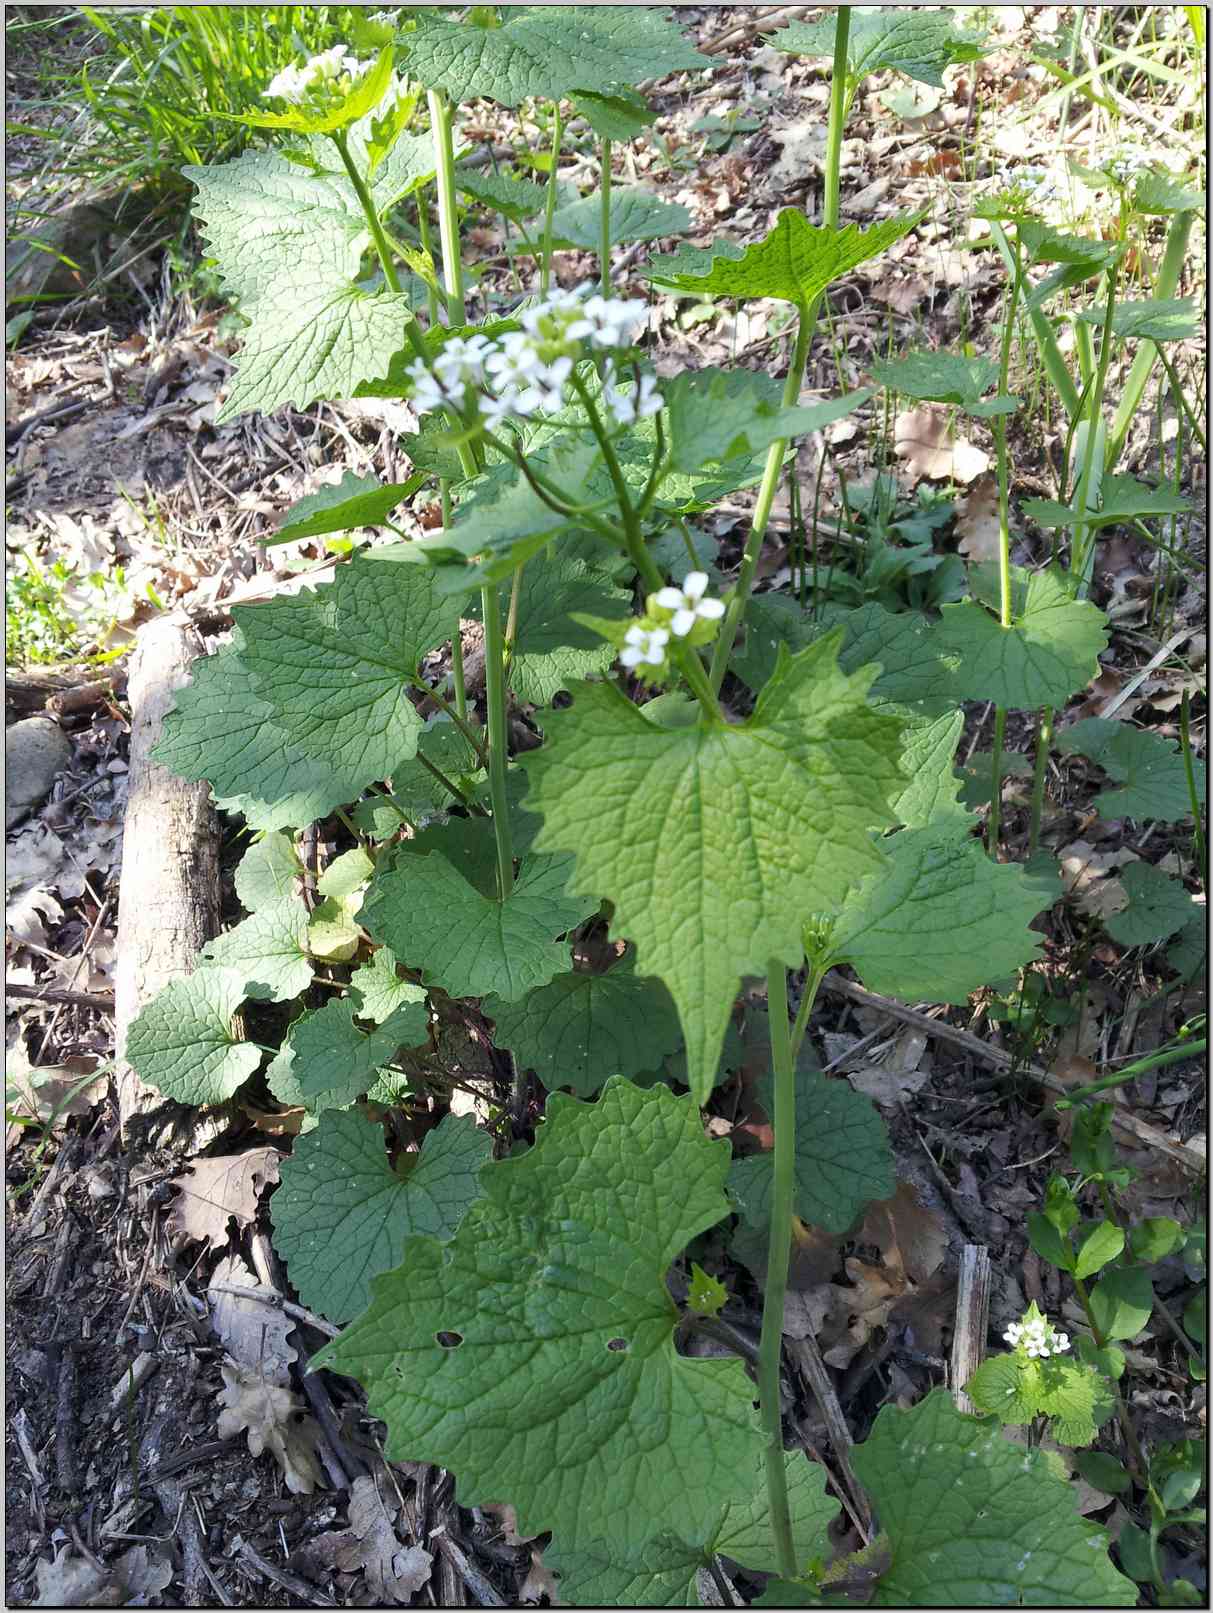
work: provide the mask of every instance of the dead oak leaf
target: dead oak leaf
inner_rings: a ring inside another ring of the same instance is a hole
[[[267,1383],[284,1386],[289,1383],[290,1369],[299,1352],[287,1341],[296,1323],[276,1306],[228,1292],[233,1287],[262,1293],[261,1284],[237,1254],[222,1259],[211,1278],[206,1295],[211,1307],[211,1327],[232,1360],[239,1366],[257,1371]]]
[[[37,1595],[31,1605],[37,1607],[104,1607],[145,1606],[164,1592],[173,1577],[172,1562],[144,1545],[137,1545],[108,1565],[76,1554],[66,1545],[51,1563],[40,1559],[36,1566]]]
[[[314,1560],[327,1561],[340,1572],[364,1573],[369,1605],[408,1605],[430,1578],[433,1556],[419,1546],[405,1546],[398,1537],[395,1520],[401,1509],[398,1499],[385,1489],[378,1487],[373,1476],[361,1476],[353,1482],[348,1508],[349,1528],[319,1536],[312,1544],[311,1553]]]
[[[225,1406],[218,1419],[217,1432],[221,1440],[245,1431],[250,1452],[255,1458],[268,1451],[278,1461],[288,1490],[294,1494],[310,1494],[325,1482],[316,1452],[320,1429],[314,1419],[302,1413],[300,1397],[285,1386],[267,1382],[257,1369],[244,1368],[229,1360],[220,1367],[225,1385],[219,1395]]]
[[[977,479],[968,493],[957,502],[955,526],[959,553],[970,561],[981,562],[997,559],[1000,548],[1000,527],[997,482],[995,476],[987,474]]]
[[[927,402],[897,414],[894,425],[894,452],[905,461],[907,470],[915,480],[948,480],[965,486],[990,468],[989,456],[966,439],[956,436],[949,423],[950,409],[945,405]]]
[[[171,1180],[180,1191],[168,1218],[167,1228],[171,1242],[177,1244],[193,1241],[220,1245],[228,1241],[228,1219],[234,1217],[241,1226],[249,1225],[256,1216],[259,1192],[265,1187],[277,1182],[280,1153],[271,1147],[261,1147],[240,1154],[199,1158],[192,1161],[189,1171]]]

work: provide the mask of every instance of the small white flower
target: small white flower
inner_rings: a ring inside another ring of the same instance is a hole
[[[567,334],[570,339],[588,338],[594,347],[604,349],[630,346],[634,328],[644,320],[648,312],[646,303],[640,299],[610,299],[597,295],[589,298],[580,310],[580,314],[568,328]]]
[[[630,626],[625,635],[625,648],[620,652],[619,660],[624,667],[634,668],[642,664],[660,666],[666,658],[666,649],[670,636],[669,632],[663,628],[646,629],[638,625]]]
[[[520,322],[526,332],[533,336],[546,336],[550,334],[548,327],[552,323],[562,324],[568,322],[581,308],[585,287],[572,290],[558,290],[519,315]]]
[[[519,407],[520,394],[518,388],[509,385],[496,397],[485,394],[480,401],[480,409],[482,421],[490,430],[495,430],[504,420],[521,416],[523,412]]]
[[[278,98],[297,103],[303,101],[311,90],[347,76],[352,82],[364,75],[373,65],[371,61],[361,61],[350,55],[345,45],[339,44],[311,58],[300,67],[292,65],[281,70],[269,84],[265,92],[267,97]]]
[[[692,631],[697,619],[717,620],[725,614],[724,601],[704,597],[709,583],[708,573],[693,570],[687,574],[681,589],[668,586],[661,589],[655,596],[655,604],[674,613],[669,627],[675,636],[684,637]]]
[[[446,375],[430,369],[424,360],[418,359],[406,369],[406,375],[413,384],[412,404],[418,414],[428,413],[446,406],[458,408],[462,405],[467,387],[458,375]]]
[[[475,335],[468,339],[452,338],[444,346],[434,361],[433,369],[445,384],[453,386],[460,381],[465,386],[479,386],[484,380],[486,360],[492,349],[492,345],[484,335]]]
[[[303,70],[294,65],[289,65],[281,70],[270,82],[265,91],[265,98],[285,100],[289,102],[299,102],[304,98],[309,82]]]
[[[1018,1346],[1024,1329],[1020,1323],[1012,1323],[1007,1328],[1003,1336],[1005,1341],[1013,1347]]]
[[[1070,1346],[1069,1336],[1061,1332],[1055,1332],[1052,1341],[1052,1347],[1055,1353],[1063,1353],[1069,1350]]]
[[[626,395],[610,386],[604,386],[604,394],[609,412],[618,425],[629,425],[659,413],[665,404],[657,388],[656,379],[649,375],[641,375],[638,389]]]
[[[498,388],[529,385],[532,377],[542,363],[533,338],[525,332],[510,332],[503,337],[497,347],[485,360],[485,368]]]

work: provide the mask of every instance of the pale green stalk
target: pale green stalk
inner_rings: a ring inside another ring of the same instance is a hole
[[[1164,351],[1161,344],[1155,343],[1156,354],[1167,375],[1172,393],[1188,422],[1190,429],[1198,441],[1202,452],[1207,454],[1207,437],[1198,417],[1187,398],[1174,367]]]
[[[796,1113],[793,1042],[789,1027],[786,971],[780,959],[771,959],[767,969],[767,991],[774,1088],[772,1183],[768,1257],[759,1350],[758,1383],[761,1415],[767,1439],[765,1462],[770,1514],[779,1574],[792,1579],[798,1571],[788,1504],[780,1390],[783,1326],[794,1204]],[[823,975],[814,968],[810,971],[797,1025],[805,1024]]]
[[[1105,461],[1106,469],[1113,469],[1121,454],[1129,428],[1139,406],[1155,361],[1155,349],[1152,343],[1143,343],[1136,354],[1130,369],[1108,434]],[[1189,211],[1175,215],[1170,226],[1158,276],[1150,292],[1151,298],[1168,299],[1175,296],[1186,256],[1189,237],[1195,215]]]
[[[344,130],[331,135],[364,213],[389,291],[399,295],[402,289],[391,250],[373,200],[366,184],[351,156]],[[406,317],[404,327],[406,337],[417,356],[425,358],[424,338],[416,319],[410,312]]]
[[[1037,725],[1033,786],[1030,816],[1028,849],[1030,857],[1037,850],[1043,810],[1044,792],[1048,757],[1053,735],[1055,712],[1053,706],[1045,706],[1041,711]]]
[[[1198,867],[1197,871],[1203,889],[1207,879],[1205,843],[1201,819],[1201,807],[1197,788],[1190,732],[1190,707],[1189,690],[1182,691],[1180,713],[1180,738],[1190,805],[1194,823],[1194,840]]]
[[[494,581],[481,589],[481,609],[484,634],[487,725],[489,749],[488,770],[497,858],[498,890],[502,902],[511,894],[514,882],[513,854],[506,788],[508,757],[508,735],[503,638],[498,589]],[[442,91],[427,92],[434,143],[443,269],[450,312],[461,324],[467,322],[458,234],[450,108]],[[468,444],[462,444],[461,459],[470,475],[477,469]]]
[[[562,135],[562,124],[560,104],[558,100],[553,106],[553,135],[551,155],[551,165],[545,202],[544,224],[541,245],[540,280],[540,294],[545,297],[549,289],[552,251],[552,225],[558,189],[558,164]]]
[[[461,718],[466,719],[467,711],[465,673],[461,632],[458,627],[452,637],[452,678],[455,708]],[[423,193],[419,193],[417,200],[418,226],[423,251],[432,259],[433,255],[428,206]],[[443,528],[450,527],[452,513],[449,478],[439,478],[440,504]],[[442,322],[437,291],[427,284],[427,300],[431,329],[435,328]]]
[[[612,142],[604,137],[601,149],[600,179],[601,189],[600,246],[600,288],[603,298],[609,298],[611,289],[611,270],[610,266],[611,234],[610,210],[612,177],[611,170]]]
[[[743,620],[779,481],[789,439],[780,439],[770,444],[737,582],[715,646],[710,675],[712,689],[719,694],[732,649]],[[850,7],[840,5],[837,9],[825,175],[824,224],[827,229],[839,228],[841,142],[848,106],[847,50],[850,22]],[[810,344],[822,298],[819,294],[810,305],[799,304],[796,345],[781,400],[785,407],[794,406],[798,401]]]
[[[1102,407],[1113,342],[1112,325],[1115,310],[1119,262],[1113,262],[1107,272],[1105,315],[1096,373],[1091,392],[1083,466],[1075,506],[1081,516],[1090,508],[1097,462],[1101,473],[1104,465],[1112,463],[1111,457],[1100,460],[1098,449],[1102,419]],[[1081,522],[1075,526],[1071,547],[1071,575],[1076,578],[1079,594],[1084,595],[1089,585],[1089,561],[1094,556],[1094,530]]]
[[[1027,312],[1034,337],[1048,376],[1061,401],[1069,420],[1073,421],[1079,415],[1080,405],[1079,393],[1060,349],[1051,322],[1039,307],[1029,306]],[[990,227],[993,240],[1009,272],[1015,273],[1015,259],[1005,232],[1000,224],[993,222]]]
[[[586,411],[587,420],[600,448],[617,500],[626,547],[633,564],[650,592],[655,592],[664,586],[664,580],[644,542],[639,516],[630,499],[625,478],[612,444],[584,380],[574,372],[572,382]],[[717,722],[722,720],[716,695],[695,649],[687,645],[672,646],[680,671],[708,716]]]
[[[1012,592],[1009,513],[1009,459],[1005,416],[995,416],[991,422],[996,442],[999,525],[1000,626],[1008,632],[1012,626]],[[991,759],[992,776],[990,810],[987,825],[987,850],[991,857],[996,856],[999,842],[1001,815],[1001,767],[1006,716],[1006,710],[1000,707],[996,709]],[[1011,350],[1024,270],[1017,238],[1013,250],[1013,271],[1010,296],[1000,346],[998,394],[1008,393]]]

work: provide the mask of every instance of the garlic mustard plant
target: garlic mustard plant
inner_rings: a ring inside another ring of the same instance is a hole
[[[689,227],[691,215],[612,177],[612,145],[642,133],[656,113],[635,85],[713,66],[660,7],[402,8],[373,64],[338,49],[276,75],[265,94],[288,108],[253,120],[293,139],[189,174],[206,243],[248,325],[219,419],[359,395],[408,401],[422,424],[394,443],[405,481],[349,473],[294,506],[271,542],[342,540],[329,580],[233,611],[234,633],[177,694],[155,755],[244,820],[254,839],[235,875],[244,917],[138,1015],[124,1053],[143,1079],[179,1101],[220,1105],[253,1079],[299,1122],[270,1210],[299,1298],[342,1329],[313,1362],[362,1382],[393,1457],[448,1468],[461,1505],[509,1499],[524,1535],[547,1533],[564,1603],[688,1606],[720,1556],[777,1579],[764,1601],[828,1599],[836,1501],[784,1415],[781,1388],[788,1258],[797,1219],[840,1237],[896,1185],[888,1128],[872,1100],[800,1059],[822,981],[840,965],[888,996],[953,1004],[1033,963],[1058,879],[1014,858],[999,813],[1000,752],[1009,711],[1054,715],[1096,675],[1108,628],[1082,569],[1106,511],[1175,509],[1106,464],[1102,388],[1117,344],[1166,341],[1116,298],[1124,242],[1060,237],[1039,213],[1044,188],[1023,169],[975,209],[1008,271],[997,359],[919,350],[877,364],[830,397],[800,397],[830,290],[913,234],[926,212],[906,204],[863,226],[842,217],[839,174],[847,111],[869,73],[897,72],[932,84],[983,49],[944,9],[847,8],[770,33],[775,50],[828,62],[832,81],[821,217],[787,206],[758,239],[650,249]],[[878,1605],[1133,1605],[1137,1592],[1044,1454],[1009,1442],[999,1425],[1045,1417],[1057,1437],[1088,1446],[1120,1411],[1113,1348],[1153,1306],[1135,1270],[1085,1281],[1122,1254],[1124,1228],[1085,1221],[1076,1200],[1107,1174],[1090,1139],[1092,1170],[1054,1190],[1029,1233],[1072,1278],[1084,1320],[1068,1335],[1030,1308],[967,1386],[980,1417],[937,1387],[908,1413],[887,1405],[849,1457],[888,1549],[869,1572]],[[796,476],[796,441],[845,417],[878,420],[883,391],[967,412],[991,433],[998,454],[999,562],[933,615],[754,590],[780,483]],[[1014,350],[1023,310],[1075,441],[1068,482],[1033,517],[1057,528],[1059,563],[1031,574],[1010,563]],[[681,369],[656,347],[665,298],[784,305],[790,349],[783,381],[737,365]],[[551,108],[548,184],[455,160],[457,107],[480,100]],[[703,1121],[718,1084],[737,1081],[737,1016],[754,1028],[755,981],[764,983],[772,1151],[736,1160]],[[716,1233],[731,1216],[767,1249],[758,1358],[687,1351],[689,1331],[728,1323],[730,1267]],[[427,1123],[451,1096],[447,1049],[474,1023],[517,1072],[489,1131],[465,1115]],[[463,204],[501,208],[539,263],[533,287],[482,277],[469,305]],[[986,845],[955,773],[967,702],[997,712]],[[1089,386],[1070,374],[1049,297],[1099,284],[1085,326],[1100,333]],[[570,200],[561,144],[566,116],[590,132],[601,184]],[[407,1174],[390,1162],[378,1118],[386,1108],[427,1128]],[[298,836],[315,823],[339,849],[304,900]],[[724,499],[751,507],[733,576],[711,517]],[[595,285],[556,285],[570,250],[598,253]],[[484,677],[475,686],[462,646],[478,620]],[[1141,173],[1122,221],[1148,217]],[[1149,1498],[1156,1479],[1136,1461],[1130,1479]]]

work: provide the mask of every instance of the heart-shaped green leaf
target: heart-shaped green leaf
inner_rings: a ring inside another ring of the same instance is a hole
[[[370,1310],[311,1363],[356,1376],[368,1386],[370,1412],[387,1423],[390,1456],[433,1462],[455,1473],[459,1504],[468,1507],[511,1495],[523,1535],[550,1529],[571,1549],[603,1541],[614,1556],[637,1554],[653,1535],[669,1530],[690,1541],[710,1539],[724,1504],[748,1502],[763,1443],[749,1382],[740,1361],[692,1359],[674,1349],[679,1316],[665,1285],[666,1269],[693,1238],[729,1213],[723,1188],[729,1150],[705,1137],[697,1106],[659,1086],[646,1092],[616,1077],[593,1106],[552,1093],[533,1149],[482,1170],[482,1193],[448,1244],[410,1238],[401,1268],[375,1280]]]

